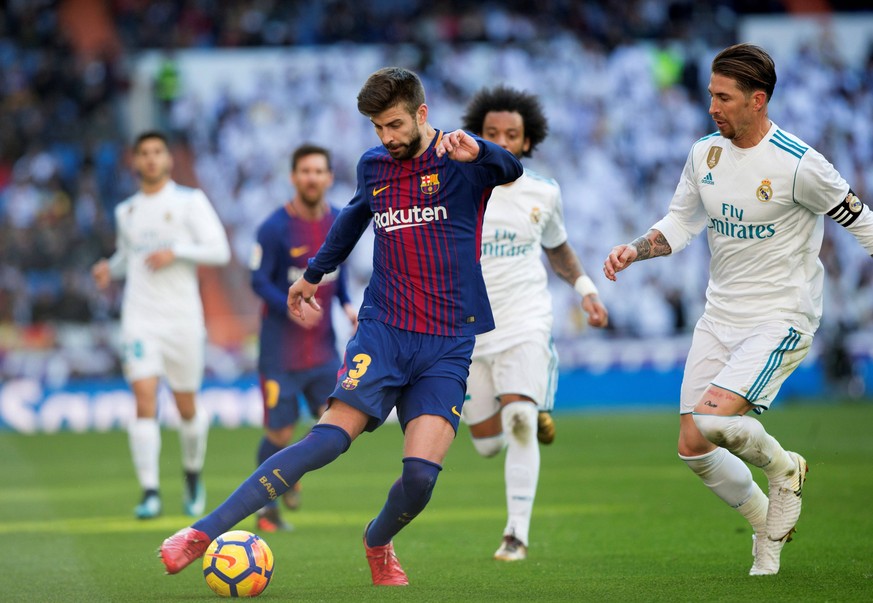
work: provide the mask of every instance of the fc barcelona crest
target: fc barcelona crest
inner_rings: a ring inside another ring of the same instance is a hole
[[[759,201],[766,202],[772,199],[773,195],[773,191],[771,185],[771,181],[767,179],[763,179],[761,184],[756,191],[756,195]]]
[[[357,386],[360,380],[350,377],[346,377],[341,383],[342,388],[349,391],[354,390]]]
[[[437,173],[422,175],[421,178],[420,187],[422,194],[431,195],[437,192],[440,188],[440,184]]]
[[[707,157],[707,164],[710,169],[713,169],[719,162],[722,151],[722,147],[716,146],[710,147]]]

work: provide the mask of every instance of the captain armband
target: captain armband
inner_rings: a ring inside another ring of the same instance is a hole
[[[585,274],[575,279],[574,288],[583,298],[591,294],[597,295],[598,291],[591,278]]]
[[[844,200],[838,205],[829,211],[827,215],[833,219],[843,227],[847,227],[854,223],[856,219],[860,216],[865,206],[859,197],[850,189]]]

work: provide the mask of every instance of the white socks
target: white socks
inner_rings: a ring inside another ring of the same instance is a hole
[[[535,405],[529,402],[513,402],[501,408],[501,421],[507,445],[505,464],[505,475],[508,516],[508,522],[503,535],[512,535],[526,545],[528,544],[529,528],[540,468],[540,451],[536,435],[538,410]]]
[[[718,448],[702,456],[692,457],[679,456],[695,474],[699,476],[705,485],[730,506],[742,514],[749,522],[755,531],[765,533],[768,498],[753,480],[751,473],[743,461],[723,448]]]
[[[191,420],[180,420],[179,430],[180,444],[183,469],[187,472],[199,473],[202,469],[205,461],[209,426],[209,420],[206,412],[198,408],[195,415]]]
[[[129,426],[129,443],[135,471],[142,490],[158,490],[159,484],[159,460],[161,444],[161,438],[160,429],[156,418],[135,418]]]
[[[506,443],[503,433],[493,436],[479,438],[473,437],[472,440],[473,444],[479,455],[488,458],[495,456],[498,453],[505,447]]]
[[[156,418],[135,418],[129,427],[129,443],[136,475],[143,490],[159,490],[159,462],[161,447],[161,435],[159,423]],[[208,414],[198,409],[197,414],[190,420],[181,420],[179,428],[179,432],[183,469],[187,472],[199,473],[204,465],[209,424]]]

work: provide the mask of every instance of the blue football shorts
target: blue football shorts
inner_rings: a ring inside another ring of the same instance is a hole
[[[382,424],[395,406],[402,429],[413,419],[422,415],[436,415],[445,418],[457,432],[463,406],[475,336],[439,336],[397,329],[376,320],[361,320],[355,334],[347,346],[342,367],[337,375],[336,385],[331,396],[363,412],[371,417],[365,430],[372,431]]]
[[[260,374],[260,383],[264,408],[264,427],[271,429],[279,429],[296,423],[300,417],[300,401],[306,404],[312,417],[318,418],[320,407],[325,405],[335,386],[337,377],[338,359],[310,369],[282,372],[275,374]]]

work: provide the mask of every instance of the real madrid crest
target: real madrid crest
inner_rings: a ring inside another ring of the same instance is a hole
[[[863,207],[863,204],[860,198],[859,198],[850,191],[846,198],[846,204],[851,212],[856,213],[860,212]]]
[[[719,146],[714,146],[710,148],[707,157],[707,164],[710,169],[713,169],[718,163],[723,149]]]
[[[772,199],[773,195],[773,191],[771,185],[771,181],[767,179],[764,179],[759,187],[757,188],[756,195],[759,201],[766,202]]]
[[[530,219],[533,224],[538,224],[541,219],[541,212],[540,208],[536,206],[532,208],[530,215]]]
[[[431,195],[435,193],[439,190],[440,184],[437,172],[432,174],[420,175],[420,187],[422,194]]]

